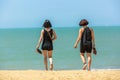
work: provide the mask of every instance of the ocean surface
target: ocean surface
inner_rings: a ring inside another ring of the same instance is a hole
[[[43,56],[35,52],[36,46],[37,45],[40,34],[40,32],[42,28],[22,28],[20,29],[0,29],[0,70],[44,70]],[[96,56],[92,54],[92,64],[91,69],[120,69],[120,26],[116,27],[114,26],[108,27],[101,26],[97,27],[91,27],[94,29],[96,44],[97,53],[98,52]],[[78,32],[80,27],[68,27],[66,28],[53,28],[56,32],[57,36],[57,40],[52,43],[54,43],[53,60],[54,66],[54,70],[79,70],[82,68],[83,64],[80,57],[79,53],[80,48],[78,45],[78,48],[74,49],[73,47],[78,35]]]

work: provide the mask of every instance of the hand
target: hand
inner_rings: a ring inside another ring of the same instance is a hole
[[[38,53],[38,48],[36,48],[36,52]]]
[[[77,45],[75,43],[74,48],[77,48]]]
[[[40,54],[42,54],[42,51],[40,49],[36,49],[36,52]]]
[[[93,48],[93,54],[96,55],[97,53],[97,52],[96,48]]]
[[[38,52],[39,46],[36,47],[36,52]]]

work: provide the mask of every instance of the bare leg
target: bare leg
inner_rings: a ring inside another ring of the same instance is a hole
[[[81,58],[83,63],[84,64],[82,69],[85,70],[86,70],[87,64],[86,65],[86,60],[84,54],[85,53],[80,53]]]
[[[45,69],[48,70],[47,59],[47,51],[45,50],[41,51],[43,52],[44,60]]]
[[[48,51],[48,55],[50,63],[50,70],[53,70],[53,66],[52,55],[52,50],[50,51]]]
[[[92,58],[91,57],[91,53],[87,53],[88,65],[88,71],[90,71]]]

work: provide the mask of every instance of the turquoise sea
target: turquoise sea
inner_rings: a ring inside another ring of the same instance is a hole
[[[40,34],[40,32],[42,28],[21,28],[19,29],[0,29],[0,70],[44,70],[43,56],[35,52],[36,45],[37,45]],[[98,53],[95,57],[95,55],[92,55],[92,69],[120,69],[120,26],[116,27],[114,26],[108,27],[100,26],[98,27],[92,27],[94,30],[96,41],[96,46]],[[81,59],[79,55],[79,45],[77,49],[74,49],[73,46],[75,42],[78,35],[78,32],[80,27],[76,27],[58,28],[54,28],[56,27],[52,28],[56,31],[57,36],[57,40],[55,41],[54,42],[54,49],[53,53],[54,69],[57,70],[77,70],[81,69],[82,65],[83,65]]]

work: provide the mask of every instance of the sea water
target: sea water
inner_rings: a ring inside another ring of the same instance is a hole
[[[0,29],[0,70],[32,70],[44,70],[43,56],[37,53],[36,52],[36,46],[38,42],[40,34],[40,32],[42,28],[18,28],[16,29]],[[95,35],[95,40],[97,52],[97,55],[92,54],[92,63],[91,68],[94,69],[120,69],[120,26],[116,27],[114,26],[110,27],[98,26],[100,27],[95,26],[97,27],[92,27],[94,31]],[[66,27],[60,28],[56,27],[52,29],[54,29],[57,35],[57,41],[56,39],[53,43],[54,45],[53,56],[54,70],[78,70],[82,68],[83,64],[80,57],[80,43],[79,43],[77,48],[76,49],[73,47],[76,40],[78,36],[78,32],[80,27]]]

